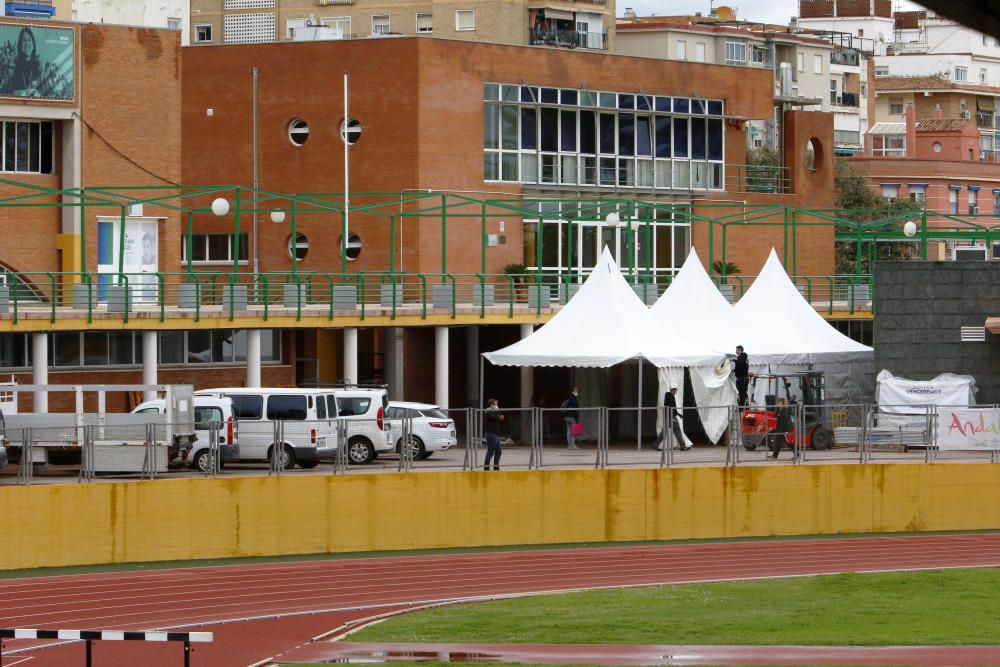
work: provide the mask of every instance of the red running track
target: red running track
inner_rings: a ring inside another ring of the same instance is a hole
[[[215,643],[196,646],[191,663],[197,667],[245,666],[301,645],[313,637],[350,621],[417,606],[552,591],[832,573],[966,567],[1000,566],[1000,534],[970,534],[698,543],[656,546],[579,548],[305,561],[0,580],[0,627],[88,629],[195,629],[215,632]],[[95,662],[103,667],[119,665],[174,666],[181,664],[181,646],[130,642],[99,642],[95,647]],[[6,641],[2,664],[38,667],[83,663],[82,644],[54,646],[55,642]]]

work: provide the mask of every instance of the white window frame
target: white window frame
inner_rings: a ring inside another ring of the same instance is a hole
[[[174,29],[178,30],[182,29],[182,19],[178,17],[167,17],[167,29]]]
[[[980,68],[980,75],[979,79],[981,84],[987,84],[988,78],[988,70],[985,68]]]
[[[956,66],[954,69],[955,77],[955,82],[964,82],[968,80],[968,68]]]
[[[875,66],[874,71],[876,77],[889,76],[889,66]]]
[[[797,72],[804,72],[804,54],[800,52],[801,53],[797,53]]]
[[[903,115],[905,111],[905,102],[901,100],[897,102],[890,99],[889,104],[889,115]]]
[[[351,37],[352,21],[352,17],[348,16],[337,16],[333,17],[322,17],[319,19],[321,25],[335,29],[341,30],[344,39],[348,39]]]
[[[686,45],[686,40],[677,40],[675,44],[675,58],[679,60],[687,60]]]
[[[214,31],[212,23],[203,23],[194,25],[194,43],[211,43],[213,40],[213,33]],[[206,29],[208,30],[208,39],[202,39],[199,35],[199,30]]]
[[[725,63],[728,65],[747,65],[747,50],[748,46],[746,40],[734,39],[727,39],[725,43]]]
[[[696,42],[696,53],[695,58],[696,62],[706,62],[706,42]]]
[[[472,9],[459,9],[455,11],[455,28],[456,32],[471,32],[476,30],[476,10]],[[461,15],[471,15],[472,18],[471,27],[462,27],[462,23],[460,19]]]
[[[379,15],[373,15],[371,19],[371,34],[388,34],[391,29],[391,24],[390,15],[386,14],[381,14]],[[383,27],[382,20],[384,20],[384,25]],[[384,30],[378,29],[384,27]]]
[[[882,197],[891,202],[896,200],[899,198],[899,194],[900,186],[880,185]]]
[[[925,208],[926,202],[926,186],[909,186],[909,198],[922,209]]]
[[[433,13],[419,12],[415,16],[415,29],[417,34],[428,34],[433,32]],[[422,29],[421,24],[422,17],[428,19],[429,28]]]
[[[813,70],[814,74],[823,74],[823,59],[822,55],[814,54],[813,57]]]

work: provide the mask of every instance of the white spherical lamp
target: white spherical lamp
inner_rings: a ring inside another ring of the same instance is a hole
[[[915,222],[911,221],[907,221],[903,226],[903,231],[904,235],[908,237],[912,237],[916,234],[917,230],[917,226]]]
[[[230,211],[230,203],[225,199],[220,197],[214,200],[211,205],[211,209],[213,214],[220,217],[224,216]]]
[[[275,210],[270,213],[270,217],[273,223],[277,224],[281,224],[285,221],[286,215],[284,211],[279,210]]]
[[[606,215],[606,223],[610,226],[618,227],[620,223],[620,215],[616,212],[613,211]]]

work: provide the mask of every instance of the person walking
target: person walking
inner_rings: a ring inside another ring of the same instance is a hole
[[[566,440],[569,449],[580,449],[576,444],[576,436],[574,432],[574,426],[579,423],[579,414],[578,387],[573,387],[569,395],[563,402],[561,406],[563,410],[563,416],[566,427]]]
[[[750,377],[748,355],[746,354],[742,345],[736,345],[736,357],[734,363],[734,371],[738,396],[738,405],[745,408],[748,404],[748,390]]]
[[[492,470],[500,470],[499,462],[502,452],[501,443],[499,434],[500,426],[505,418],[499,408],[498,399],[489,399],[487,408],[484,413],[484,431],[487,447],[487,451],[484,463],[484,470],[490,470],[491,461],[492,459]]]
[[[663,429],[655,447],[657,450],[662,449],[663,443],[666,439],[666,433],[668,428],[672,432],[678,448],[683,451],[690,449],[693,445],[687,444],[681,428],[681,418],[677,410],[676,397],[678,386],[676,383],[671,383],[669,390],[664,396],[664,424]]]
[[[787,402],[784,398],[779,398],[776,407],[776,430],[768,435],[768,443],[771,458],[777,459],[780,452],[787,442],[787,434],[794,432],[794,420]]]

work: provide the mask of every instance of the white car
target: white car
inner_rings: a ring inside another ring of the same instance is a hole
[[[186,460],[192,467],[202,472],[208,472],[213,469],[210,441],[211,429],[215,428],[219,439],[218,448],[221,462],[237,461],[240,457],[237,436],[237,428],[232,399],[207,396],[196,396],[194,400],[196,439],[189,451],[182,453]],[[135,414],[163,414],[166,409],[166,400],[158,398],[141,403],[131,412]]]
[[[412,420],[412,431],[410,441],[412,445],[412,459],[423,460],[431,456],[433,452],[446,450],[457,446],[457,438],[454,420],[438,406],[421,403],[393,401],[389,403],[386,413],[386,420],[389,426],[390,435],[395,451],[400,452],[403,445],[403,420],[407,418]]]
[[[327,390],[335,397],[338,411],[336,416],[346,422],[347,458],[350,464],[355,465],[371,463],[380,453],[392,451],[393,447],[385,420],[385,410],[388,404],[388,392],[383,385],[337,385]]]

